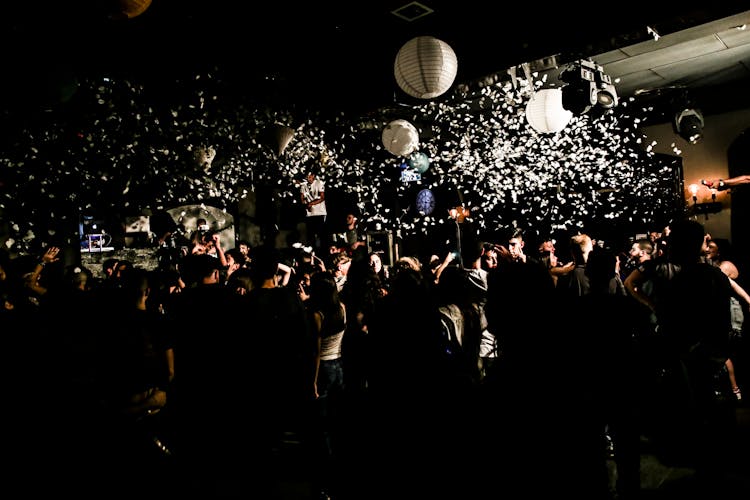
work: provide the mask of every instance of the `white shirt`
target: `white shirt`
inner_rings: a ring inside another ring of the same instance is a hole
[[[324,182],[317,178],[315,178],[312,183],[306,182],[302,183],[301,188],[301,192],[307,204],[308,203],[318,199],[325,190],[325,186]],[[326,203],[323,201],[314,205],[308,209],[306,207],[306,216],[312,216],[327,215]]]

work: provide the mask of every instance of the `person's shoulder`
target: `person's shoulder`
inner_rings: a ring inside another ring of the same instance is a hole
[[[720,261],[719,267],[726,275],[733,279],[737,278],[739,274],[739,271],[736,265],[732,262],[728,260]]]

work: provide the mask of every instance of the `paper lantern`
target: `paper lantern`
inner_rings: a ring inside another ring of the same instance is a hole
[[[573,113],[563,108],[562,99],[562,91],[558,88],[550,88],[536,91],[527,103],[525,112],[528,123],[536,131],[542,133],[555,133],[559,132],[565,128],[571,120]]]
[[[428,189],[423,189],[418,192],[416,199],[416,207],[419,212],[424,215],[430,215],[433,211],[435,207],[435,199],[434,195],[432,191]]]
[[[131,19],[142,14],[150,7],[152,0],[120,0],[117,2],[118,6],[118,10],[112,14],[112,18],[125,19]]]
[[[419,134],[415,127],[410,123],[403,119],[398,119],[391,122],[383,129],[382,136],[382,140],[385,147],[388,151],[397,156],[407,156],[416,150],[419,145]]]
[[[272,135],[277,156],[281,156],[284,151],[294,136],[295,134],[295,130],[288,126],[278,124],[274,124],[272,131]]]
[[[437,97],[445,93],[452,85],[457,74],[457,57],[452,48],[446,43],[436,38],[429,36],[419,36],[410,40],[403,45],[397,54],[394,66],[394,72],[397,83],[403,91],[411,96],[421,99],[429,99]]]
[[[422,174],[428,170],[430,163],[430,158],[424,153],[420,152],[416,152],[411,154],[408,160],[408,165],[419,173]]]

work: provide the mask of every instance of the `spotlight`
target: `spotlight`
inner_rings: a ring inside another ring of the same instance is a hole
[[[606,109],[610,109],[616,106],[618,101],[616,91],[612,84],[610,76],[601,72],[601,66],[599,71],[596,74],[596,97],[598,105]]]
[[[558,77],[568,85],[562,87],[563,99],[563,108],[577,114],[586,113],[596,105],[604,109],[610,109],[616,106],[618,102],[617,94],[610,77],[603,73],[603,68],[589,60],[579,60],[564,70]]]
[[[701,140],[703,136],[702,131],[704,124],[704,120],[702,114],[699,110],[692,108],[686,108],[676,113],[674,125],[675,130],[680,136],[691,144],[695,144]]]

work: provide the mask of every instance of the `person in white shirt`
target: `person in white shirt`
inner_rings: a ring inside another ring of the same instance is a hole
[[[306,229],[306,244],[313,246],[316,250],[321,250],[327,242],[325,240],[325,226],[327,214],[327,210],[325,200],[325,183],[319,179],[314,171],[309,170],[306,177],[306,181],[300,184],[300,198],[302,203],[305,207],[306,213],[305,223]]]

